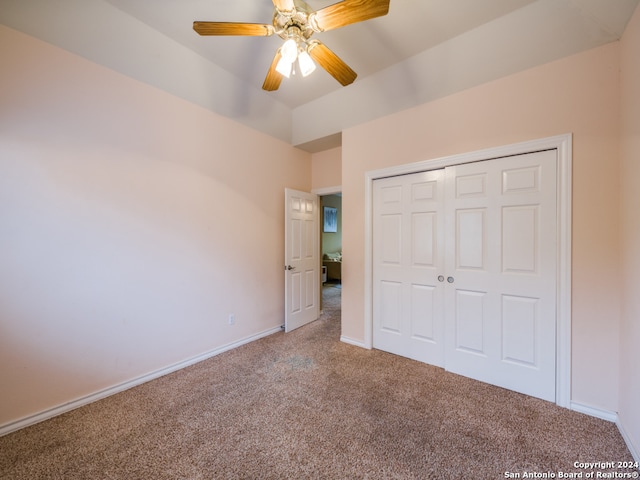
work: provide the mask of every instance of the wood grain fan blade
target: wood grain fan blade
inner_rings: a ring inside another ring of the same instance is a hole
[[[353,70],[332,51],[322,43],[316,40],[309,41],[308,53],[318,63],[339,82],[344,86],[351,84],[357,78],[357,73]]]
[[[274,91],[278,89],[284,76],[275,69],[281,57],[280,49],[279,48],[275,55],[268,72],[263,84],[262,88],[267,91]]]
[[[252,36],[271,36],[274,32],[273,25],[248,23],[226,22],[217,22],[195,21],[193,24],[193,28],[199,35],[229,35]]]
[[[286,13],[293,12],[294,8],[294,1],[292,0],[273,0],[273,3],[277,10],[283,13]]]
[[[345,26],[351,24],[386,15],[388,14],[390,0],[346,0],[319,10],[313,15],[314,29],[321,31],[329,30]]]

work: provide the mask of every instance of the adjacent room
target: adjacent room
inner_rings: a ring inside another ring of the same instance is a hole
[[[340,194],[333,194],[321,197],[323,212],[323,229],[321,241],[322,243],[321,253],[322,251],[323,279],[323,283],[327,282],[338,285],[341,285],[342,257],[342,199]]]
[[[640,189],[640,0],[346,0],[342,2],[287,0],[0,0],[0,478],[521,478],[523,472],[623,473],[634,479],[640,459]],[[298,329],[286,325],[297,308],[310,310]],[[300,196],[301,222],[291,216],[290,192]]]

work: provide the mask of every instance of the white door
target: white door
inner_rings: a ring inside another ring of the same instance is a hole
[[[285,188],[285,331],[287,332],[318,319],[319,314],[319,203],[317,195]]]
[[[442,214],[444,202],[444,169],[382,179],[374,181],[373,234],[373,299],[374,347],[438,366],[444,366],[443,284],[437,280],[442,271],[444,252],[444,218]]]
[[[551,401],[555,401],[556,308],[556,154],[555,150],[449,167],[442,170],[374,180],[373,228],[373,347],[439,366],[456,373]]]
[[[556,150],[450,167],[446,169],[446,240],[447,250],[445,266],[447,285],[445,294],[446,330],[446,366],[447,370],[496,385],[555,402],[556,319]]]

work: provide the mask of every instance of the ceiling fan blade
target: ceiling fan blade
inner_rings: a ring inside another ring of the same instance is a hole
[[[319,10],[311,15],[310,21],[315,31],[325,31],[345,26],[350,24],[359,22],[386,15],[388,14],[390,0],[346,0]]]
[[[273,3],[277,10],[282,13],[292,13],[295,7],[294,5],[294,1],[292,0],[273,0]]]
[[[253,36],[271,36],[275,31],[273,25],[248,23],[226,22],[215,22],[195,21],[193,24],[193,28],[199,35],[230,35]]]
[[[275,69],[281,57],[280,49],[279,48],[275,55],[268,72],[263,84],[262,88],[267,91],[274,91],[278,89],[282,80],[283,76]]]
[[[357,78],[357,73],[354,71],[332,51],[322,43],[317,40],[310,40],[308,50],[310,56],[318,63],[339,82],[344,86],[351,84]]]

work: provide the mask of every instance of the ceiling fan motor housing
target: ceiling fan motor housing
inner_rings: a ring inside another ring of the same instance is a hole
[[[273,24],[276,31],[275,33],[285,40],[297,35],[302,39],[307,40],[317,31],[313,28],[311,19],[313,12],[308,5],[300,0],[294,0],[295,7],[292,12],[281,12],[276,8],[274,11]]]

